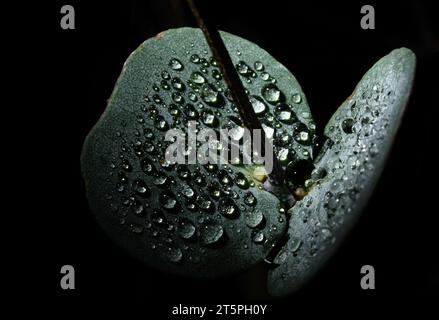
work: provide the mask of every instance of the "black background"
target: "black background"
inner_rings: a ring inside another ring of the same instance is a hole
[[[292,308],[301,310],[327,302],[338,308],[350,301],[369,307],[406,298],[412,303],[426,302],[438,296],[439,284],[438,243],[438,210],[430,204],[437,191],[432,176],[438,167],[432,157],[437,145],[433,137],[434,113],[438,105],[437,51],[439,47],[437,15],[430,4],[416,1],[403,1],[382,3],[351,1],[317,3],[313,1],[211,1],[208,6],[209,16],[221,29],[255,42],[270,53],[296,76],[306,94],[318,127],[322,128],[331,115],[352,90],[363,74],[381,57],[395,48],[406,46],[417,54],[418,68],[412,97],[387,165],[375,193],[363,215],[343,245],[322,271],[298,293],[279,300],[268,301],[272,314]],[[163,316],[169,315],[169,306],[175,303],[237,303],[252,299],[269,299],[263,292],[265,280],[258,270],[231,278],[212,281],[179,278],[145,267],[113,244],[95,222],[86,202],[79,160],[82,144],[86,135],[102,113],[126,58],[143,41],[166,29],[182,26],[196,26],[183,1],[142,1],[113,2],[69,1],[54,1],[46,13],[49,38],[43,49],[49,59],[43,70],[51,81],[43,83],[48,94],[45,117],[47,124],[44,128],[51,150],[56,156],[46,181],[51,187],[51,197],[42,203],[50,221],[48,246],[51,255],[47,260],[50,277],[46,284],[60,303],[94,302],[108,300],[129,301],[146,314],[151,308]],[[63,264],[72,264],[76,271],[76,290],[62,291],[59,286],[60,269]],[[376,291],[365,291],[360,288],[360,267],[367,263],[376,268]],[[373,4],[376,14],[376,30],[363,30],[360,26],[360,7],[365,4]],[[60,7],[65,4],[73,5],[76,12],[76,30],[60,29]]]

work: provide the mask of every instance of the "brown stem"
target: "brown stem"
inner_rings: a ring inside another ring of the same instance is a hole
[[[219,31],[203,18],[202,14],[195,4],[195,0],[187,0],[191,11],[194,17],[202,31],[211,50],[214,57],[217,62],[224,77],[227,86],[231,93],[234,102],[246,127],[251,130],[257,129],[261,130],[261,135],[262,141],[261,150],[258,150],[259,154],[262,155],[262,150],[265,150],[265,143],[270,143],[266,138],[265,132],[249,100],[244,87],[234,66],[232,60],[220,35]],[[273,157],[273,169],[269,176],[271,183],[278,185],[283,184],[285,175],[282,167],[275,154]]]

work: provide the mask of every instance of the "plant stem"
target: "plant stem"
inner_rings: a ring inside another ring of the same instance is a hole
[[[194,17],[202,31],[211,50],[213,55],[219,66],[225,80],[227,86],[231,93],[234,102],[246,127],[251,130],[257,129],[261,130],[261,150],[257,150],[262,157],[262,151],[267,143],[272,147],[270,143],[267,139],[265,133],[259,120],[255,113],[252,105],[249,100],[244,87],[234,66],[232,60],[220,35],[219,31],[206,20],[196,5],[194,0],[187,0],[191,11]],[[284,184],[285,173],[282,167],[276,156],[273,153],[273,168],[269,176],[270,181],[275,185],[279,185]]]

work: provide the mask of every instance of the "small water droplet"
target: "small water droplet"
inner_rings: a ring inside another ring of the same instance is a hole
[[[284,123],[289,124],[295,122],[297,118],[289,105],[283,103],[276,106],[274,112],[278,120]]]
[[[146,184],[143,180],[139,179],[137,179],[133,181],[132,187],[135,193],[140,196],[143,197],[148,197],[150,193],[150,191]]]
[[[169,247],[167,250],[167,255],[169,259],[169,261],[173,263],[177,263],[181,262],[183,258],[183,254],[180,248],[174,247]]]
[[[192,238],[195,234],[196,230],[196,228],[192,222],[190,220],[186,219],[181,219],[178,224],[177,227],[177,231],[180,237],[186,240],[188,240]]]
[[[220,106],[224,103],[222,97],[218,91],[212,86],[208,84],[204,84],[201,89],[201,97],[203,101],[212,106]]]
[[[176,58],[172,58],[169,63],[169,66],[174,70],[179,71],[183,70],[183,66],[184,67],[182,63],[177,59]]]
[[[302,98],[300,94],[298,93],[296,93],[292,95],[292,99],[293,103],[300,104],[302,100]]]
[[[234,217],[239,213],[239,209],[238,208],[232,199],[228,197],[223,197],[225,198],[220,199],[218,207],[219,212],[224,216],[229,218]]]
[[[164,80],[169,80],[170,78],[170,76],[168,72],[166,71],[162,71],[161,75]]]
[[[182,83],[181,79],[176,77],[171,80],[172,87],[176,90],[180,91],[184,91],[185,90],[185,86],[183,82]]]
[[[255,228],[261,225],[264,220],[264,216],[261,210],[257,209],[255,209],[245,214],[245,221],[248,227],[253,228]]]
[[[254,67],[256,71],[262,71],[264,70],[264,66],[260,61],[256,61],[254,64]]]
[[[266,105],[265,104],[262,100],[262,99],[256,96],[251,96],[250,99],[250,101],[256,114],[259,115],[261,115],[265,113],[267,109]]]
[[[206,126],[211,127],[217,127],[219,124],[218,118],[211,112],[209,111],[204,111],[202,115],[202,121]]]
[[[208,221],[200,226],[200,237],[203,244],[208,246],[209,245],[213,245],[217,243],[221,240],[225,233],[223,227],[217,223],[211,222]]]
[[[200,72],[196,71],[192,73],[190,78],[193,83],[201,85],[202,84],[206,83],[206,79]]]
[[[198,54],[193,54],[192,56],[191,54],[190,60],[191,62],[196,64],[200,63],[200,58]]]
[[[265,236],[263,232],[261,231],[259,231],[255,233],[253,237],[253,242],[257,244],[262,244],[265,240]]]
[[[248,189],[249,185],[249,181],[248,180],[243,173],[239,172],[236,174],[235,181],[237,186],[242,189]]]
[[[341,125],[343,131],[348,134],[352,133],[353,131],[354,120],[352,118],[348,118],[344,120],[343,121]]]
[[[270,103],[273,104],[274,104],[278,103],[281,99],[282,94],[281,92],[275,84],[267,84],[262,88],[261,93],[265,100]]]
[[[250,206],[255,206],[257,204],[257,200],[255,196],[250,192],[247,192],[244,197],[244,203]]]

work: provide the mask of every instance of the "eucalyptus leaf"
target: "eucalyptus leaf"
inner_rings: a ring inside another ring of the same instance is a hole
[[[188,121],[197,120],[197,129],[210,128],[239,128],[242,124],[217,66],[200,29],[181,28],[164,32],[146,41],[130,55],[124,66],[104,113],[85,141],[81,161],[88,199],[97,220],[113,240],[146,264],[168,272],[193,276],[219,276],[246,269],[263,260],[269,251],[285,232],[286,220],[278,197],[264,189],[259,178],[254,173],[255,166],[233,165],[220,166],[210,165],[184,165],[170,164],[165,161],[165,151],[171,142],[165,141],[165,132],[170,128],[186,130]],[[274,136],[275,150],[285,166],[290,162],[311,158],[314,138],[314,126],[305,96],[293,75],[265,51],[247,40],[222,32],[222,37],[258,115],[268,134]]]
[[[314,163],[315,167],[313,174],[316,178],[314,184],[309,193],[288,212],[290,216],[287,243],[279,252],[274,261],[278,266],[269,272],[268,283],[269,292],[273,295],[280,296],[297,290],[318,270],[334,251],[357,218],[369,199],[382,170],[409,98],[415,71],[415,54],[408,49],[402,48],[393,51],[375,64],[364,76],[350,97],[343,103],[330,120],[325,128],[326,142]]]

